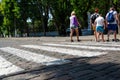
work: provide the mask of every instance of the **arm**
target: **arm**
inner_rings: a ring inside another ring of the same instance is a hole
[[[76,16],[76,18],[77,22],[80,27],[81,25],[78,20]]]
[[[92,19],[90,17],[90,27],[92,30]]]
[[[106,14],[105,21],[105,25],[107,28],[108,23],[107,20],[107,16]]]
[[[118,25],[120,25],[119,18],[118,19],[118,14],[115,14],[115,18],[117,22]]]
[[[105,30],[106,27],[106,21],[104,19],[103,24]]]

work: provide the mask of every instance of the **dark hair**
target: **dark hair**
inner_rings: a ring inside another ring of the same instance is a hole
[[[113,10],[115,10],[115,8],[113,7],[110,8]]]
[[[98,12],[99,11],[98,8],[95,8],[95,12]]]

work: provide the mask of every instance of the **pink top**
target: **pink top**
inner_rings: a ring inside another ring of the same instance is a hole
[[[72,15],[70,18],[70,27],[73,26],[78,26],[78,24],[77,19],[75,15]]]

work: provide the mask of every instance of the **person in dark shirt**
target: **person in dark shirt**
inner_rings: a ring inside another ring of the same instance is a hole
[[[98,10],[99,12],[98,8],[96,8],[94,13],[91,15],[90,20],[91,28],[93,29],[95,38],[95,41],[97,41],[96,31],[96,27],[94,23],[96,18],[99,16]]]

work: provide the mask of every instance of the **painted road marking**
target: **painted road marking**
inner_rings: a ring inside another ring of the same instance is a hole
[[[102,42],[96,43],[98,42],[94,43],[96,42],[92,43],[94,42],[87,42],[79,43],[73,42],[75,43],[64,42],[63,44],[78,45],[82,45],[93,46],[103,46],[101,47],[105,46],[116,47],[120,47],[120,44],[116,43],[112,42],[114,43],[106,43],[104,42],[100,43]]]
[[[90,57],[97,56],[105,54],[106,54],[108,53],[104,51],[104,52],[97,51],[93,51],[79,50],[75,50],[62,48],[58,48],[46,46],[30,45],[20,45],[23,47],[37,49],[44,50],[52,52],[56,52],[69,55],[73,55],[81,57]]]
[[[103,50],[116,51],[120,51],[120,48],[109,47],[105,47],[101,46],[102,47],[95,46],[91,46],[79,45],[70,45],[58,44],[54,44],[50,43],[52,44],[48,43],[44,43],[43,45],[51,46],[55,46],[68,47],[79,48],[86,49],[99,50]]]
[[[49,65],[62,64],[70,62],[70,60],[59,59],[57,58],[51,57],[44,55],[35,53],[28,51],[23,50],[10,47],[3,47],[5,48],[0,48],[0,50],[11,54],[16,55],[20,57],[29,61],[30,61],[43,64],[44,65]]]
[[[0,76],[11,74],[17,72],[25,70],[21,68],[14,65],[13,64],[2,57],[0,55]]]

